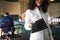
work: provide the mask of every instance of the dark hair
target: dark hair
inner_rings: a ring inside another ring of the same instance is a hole
[[[46,13],[47,11],[48,6],[49,4],[48,0],[43,0],[43,2],[41,6],[43,12]],[[35,1],[37,0],[29,0],[28,9],[34,10],[34,9],[36,6],[36,2]]]
[[[7,12],[4,13],[7,15],[9,15],[9,13]]]
[[[18,18],[23,18],[21,16]]]

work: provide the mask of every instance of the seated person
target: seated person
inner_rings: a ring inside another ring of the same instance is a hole
[[[14,27],[13,19],[10,17],[8,12],[7,11],[1,19],[2,30],[3,30],[5,36],[8,36],[10,34],[7,32],[12,31],[12,35],[14,35],[15,28]]]

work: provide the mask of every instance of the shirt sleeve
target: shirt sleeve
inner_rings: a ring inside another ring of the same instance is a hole
[[[25,25],[24,26],[26,30],[31,30],[31,28],[29,26],[30,21],[31,23],[31,18],[30,13],[31,13],[28,9],[26,12],[25,21]]]

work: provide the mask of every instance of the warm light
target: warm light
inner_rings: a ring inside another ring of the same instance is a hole
[[[51,0],[49,1],[53,1],[55,0]]]

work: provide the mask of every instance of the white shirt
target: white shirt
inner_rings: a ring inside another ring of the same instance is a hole
[[[41,10],[40,12],[39,9],[37,7],[33,10],[28,9],[26,12],[25,21],[25,25],[24,26],[26,30],[31,30],[30,26],[29,28],[29,23],[31,22],[35,23],[34,22],[42,18],[43,16],[47,23],[48,20],[47,13],[43,13],[43,11],[41,14]],[[42,16],[40,15],[42,14]]]

